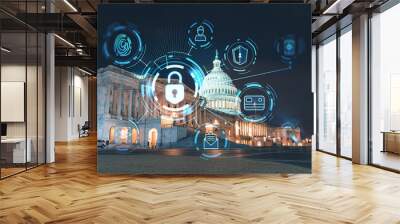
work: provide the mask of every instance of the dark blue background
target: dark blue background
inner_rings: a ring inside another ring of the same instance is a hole
[[[248,82],[254,82],[267,83],[274,88],[278,96],[277,107],[272,120],[267,123],[277,126],[289,121],[298,125],[302,128],[303,137],[311,137],[313,129],[313,99],[311,91],[311,11],[309,5],[297,4],[116,4],[112,5],[105,4],[99,6],[98,31],[99,46],[101,49],[104,33],[109,25],[116,23],[130,23],[136,25],[147,48],[142,60],[147,63],[169,52],[174,51],[188,52],[190,47],[187,41],[187,29],[195,21],[200,22],[205,19],[211,21],[214,26],[214,38],[213,45],[208,49],[204,50],[200,49],[192,50],[191,54],[199,64],[209,71],[212,67],[212,62],[217,48],[221,56],[226,45],[232,43],[238,38],[245,40],[248,36],[257,44],[258,48],[256,64],[251,67],[251,72],[244,75],[251,75],[287,67],[276,53],[274,46],[275,41],[286,35],[293,34],[304,39],[305,43],[305,51],[296,58],[291,70],[269,74],[253,78],[234,81],[235,86],[240,89]],[[108,63],[103,57],[99,48],[98,63],[98,68],[106,67]],[[230,70],[223,69],[233,79],[244,76]],[[128,70],[140,74],[144,66],[140,64]]]

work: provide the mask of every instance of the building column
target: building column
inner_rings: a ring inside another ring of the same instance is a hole
[[[118,119],[122,119],[122,104],[123,98],[122,85],[119,85],[118,94],[117,110],[116,117],[117,115]]]
[[[133,94],[133,90],[131,90],[129,91],[128,104],[128,119],[131,120],[133,119],[132,108]]]
[[[55,136],[55,41],[53,32],[46,34],[46,95],[46,163],[51,163],[55,162],[55,146],[54,142]],[[48,0],[46,7],[48,12],[54,12],[54,5]]]
[[[133,98],[132,104],[133,102],[132,107],[132,114],[134,115],[131,115],[137,119],[140,118],[135,114],[138,114],[137,110],[138,112],[137,106],[139,101],[140,102],[138,98],[137,97],[137,93],[134,89],[133,92],[132,100]]]
[[[361,15],[360,17],[353,19],[352,30],[352,65],[352,93],[353,97],[352,102],[352,162],[359,164],[368,164],[368,88],[368,15]]]
[[[104,107],[105,108],[101,108],[102,111],[104,109],[104,116],[107,118],[111,117],[110,116],[110,106],[111,98],[110,100],[111,91],[111,87],[106,85],[105,83],[101,85],[104,85],[104,87],[101,87],[101,93],[100,100],[102,100],[104,96]],[[102,105],[102,103],[100,101],[96,102],[100,105]]]

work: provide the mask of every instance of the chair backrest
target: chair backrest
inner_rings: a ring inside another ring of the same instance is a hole
[[[89,121],[85,121],[84,126],[83,124],[82,129],[89,129],[90,128],[89,123],[90,125]]]

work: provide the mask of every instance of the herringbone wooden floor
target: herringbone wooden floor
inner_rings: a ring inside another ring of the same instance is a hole
[[[354,165],[348,161],[318,152],[313,154],[313,175],[273,175],[213,176],[101,176],[96,173],[96,143],[94,137],[67,144],[57,144],[57,163],[40,167],[10,178],[0,181],[0,223],[168,223],[174,224],[183,223],[210,223],[214,224],[227,223],[370,223],[377,224],[400,223],[400,175],[371,167]]]

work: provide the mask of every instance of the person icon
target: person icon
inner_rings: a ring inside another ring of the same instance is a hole
[[[195,36],[195,41],[198,42],[204,42],[208,39],[207,38],[204,33],[204,27],[201,25],[197,27],[197,34]]]

